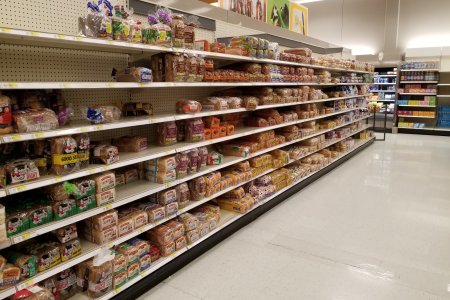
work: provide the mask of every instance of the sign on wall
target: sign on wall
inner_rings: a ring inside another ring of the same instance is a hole
[[[290,30],[304,35],[308,35],[308,8],[294,2],[290,2],[290,13],[289,28]]]
[[[252,18],[258,20],[305,35],[308,35],[308,8],[289,0],[219,0],[219,5],[220,7]]]
[[[219,6],[222,8],[244,15],[260,21],[266,22],[266,18],[267,0],[219,0]]]

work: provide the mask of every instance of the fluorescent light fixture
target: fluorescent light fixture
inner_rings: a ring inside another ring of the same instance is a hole
[[[419,36],[412,39],[408,42],[407,47],[408,48],[424,48],[441,47],[445,47],[450,46],[450,35],[448,34],[443,34],[441,35],[429,35]]]
[[[352,55],[373,55],[375,54],[375,50],[372,48],[368,46],[356,45],[352,46],[348,45],[345,45],[345,47],[351,49]]]
[[[294,0],[293,2],[300,4],[310,3],[315,2],[324,1],[322,0]]]

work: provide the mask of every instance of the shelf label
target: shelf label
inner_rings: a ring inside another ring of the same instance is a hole
[[[112,204],[108,204],[104,207],[107,207],[105,208],[109,210],[112,209]]]
[[[106,87],[113,88],[115,86],[114,83],[110,82],[108,83],[106,83]]]
[[[60,39],[66,39],[66,36],[62,34],[58,34],[54,36],[57,38]]]
[[[35,31],[31,31],[30,34],[32,36],[39,36],[40,34],[39,33]]]
[[[71,86],[71,84],[69,83],[65,82],[62,84],[63,88],[70,88]]]
[[[30,286],[34,284],[34,283],[33,279],[28,279],[30,280],[25,281],[24,285],[25,283],[25,286]]]
[[[150,123],[152,123],[156,122],[156,118],[152,117],[150,119]]]
[[[34,134],[36,138],[37,136],[39,138],[40,137],[44,137],[45,136],[43,132],[38,132]]]
[[[103,130],[104,126],[102,125],[96,125],[96,130]]]
[[[15,82],[9,82],[8,85],[9,88],[17,88],[18,84]]]
[[[21,235],[21,238],[24,240],[29,239],[31,235],[30,233],[25,233]]]
[[[8,28],[2,28],[1,31],[6,33],[10,33],[12,30]]]

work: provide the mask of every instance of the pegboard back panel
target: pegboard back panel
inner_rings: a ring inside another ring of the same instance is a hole
[[[29,1],[21,0],[0,0],[0,27],[28,30],[73,35],[78,35],[78,17],[86,14],[87,10],[86,6],[88,1],[86,0],[60,0],[56,1],[42,0],[33,0]],[[114,0],[112,5],[123,5],[128,7],[128,0]]]
[[[113,67],[120,69],[126,68],[128,61],[128,55],[124,54],[65,49],[14,45],[0,44],[0,81],[40,82],[51,81],[61,82],[70,81],[95,81],[99,82],[112,81],[111,72]]]
[[[216,21],[216,33],[215,31],[216,38],[227,37],[246,35],[251,35],[260,34],[264,33],[264,32],[251,29],[241,26],[221,21],[217,20]]]

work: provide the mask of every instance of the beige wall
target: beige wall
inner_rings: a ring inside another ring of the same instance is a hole
[[[421,46],[450,46],[450,0],[325,0],[303,4],[309,8],[309,30],[312,37],[329,41],[348,48],[363,46],[373,50],[376,55],[383,50],[386,60],[400,60],[407,47],[412,45]],[[377,60],[376,56],[372,56],[372,60]]]

